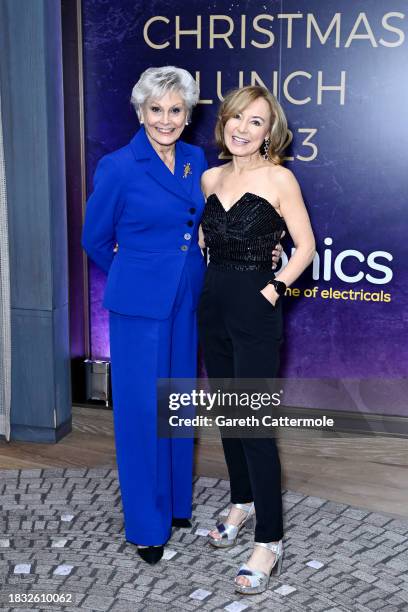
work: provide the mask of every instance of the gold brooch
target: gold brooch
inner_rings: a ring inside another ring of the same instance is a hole
[[[186,162],[184,165],[184,170],[183,177],[184,179],[188,177],[192,172],[190,162]]]

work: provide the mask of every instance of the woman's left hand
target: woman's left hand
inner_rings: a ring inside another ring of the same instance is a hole
[[[260,292],[274,307],[279,297],[279,295],[275,288],[272,284],[267,284]]]

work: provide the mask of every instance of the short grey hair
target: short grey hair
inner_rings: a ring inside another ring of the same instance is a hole
[[[198,103],[199,97],[199,89],[197,84],[193,77],[187,70],[173,66],[151,67],[142,73],[139,79],[132,89],[131,102],[139,118],[140,118],[140,107],[148,99],[154,97],[159,99],[169,91],[178,91],[182,96],[187,107],[188,117],[191,117],[192,108]]]

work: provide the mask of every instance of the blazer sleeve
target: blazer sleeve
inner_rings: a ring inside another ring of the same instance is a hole
[[[87,203],[82,238],[82,245],[89,257],[103,270],[107,273],[113,260],[116,241],[115,236],[115,226],[121,212],[121,176],[119,167],[110,157],[104,157],[99,162],[94,175],[94,190]]]

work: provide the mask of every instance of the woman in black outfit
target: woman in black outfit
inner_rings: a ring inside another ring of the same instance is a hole
[[[210,378],[274,378],[278,375],[280,346],[282,341],[282,306],[280,298],[311,262],[315,252],[315,243],[309,219],[297,181],[291,171],[281,166],[287,135],[287,123],[283,111],[275,97],[266,88],[250,86],[232,91],[222,103],[216,128],[216,138],[223,152],[232,155],[232,161],[222,166],[210,169],[202,176],[202,187],[207,199],[202,221],[201,246],[209,247],[210,261],[199,306],[199,331],[207,373]],[[242,526],[256,511],[255,547],[249,562],[241,567],[235,579],[235,587],[238,592],[247,594],[263,592],[267,587],[272,570],[279,574],[283,554],[282,539],[283,535],[280,461],[274,438],[223,438],[222,442],[230,479],[232,504],[228,518],[209,533],[210,543],[219,548],[233,545]],[[272,271],[271,253],[279,241],[283,231],[289,231],[296,249],[288,264],[275,276]]]

